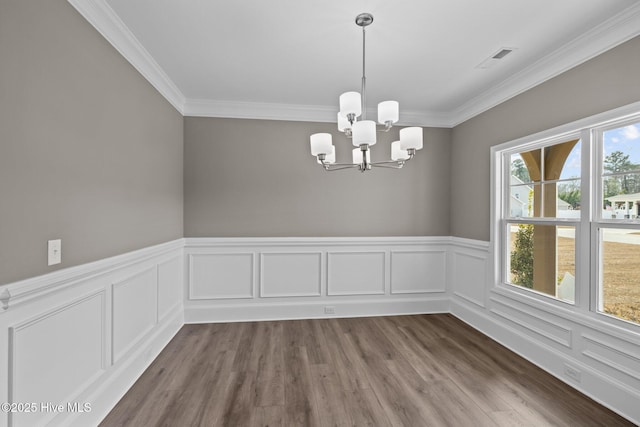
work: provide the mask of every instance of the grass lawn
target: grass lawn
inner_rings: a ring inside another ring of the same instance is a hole
[[[603,292],[604,308],[605,312],[630,321],[640,323],[640,245],[612,242],[604,242],[603,261],[604,268],[603,273],[604,288]],[[574,240],[570,238],[558,237],[558,271],[561,275],[565,271],[575,271],[574,260],[572,260]]]

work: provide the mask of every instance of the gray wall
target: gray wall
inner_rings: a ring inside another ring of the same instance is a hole
[[[335,129],[335,124],[321,123],[186,117],[185,122],[185,237],[336,236],[360,236],[449,235],[449,177],[450,129],[425,129],[425,148],[402,170],[375,169],[366,173],[350,170],[327,173],[320,168],[309,149],[309,136],[316,132],[329,132],[333,134],[338,161],[351,159],[351,143]],[[390,141],[397,139],[398,129],[393,129],[389,134],[382,134],[377,145],[373,147],[374,161],[389,156]]]
[[[181,237],[183,229],[182,212],[183,120],[180,114],[82,17],[65,0],[1,0],[0,5],[0,285],[61,268],[83,263]],[[46,266],[46,242],[54,238],[62,238],[63,264],[53,267]]]
[[[489,192],[490,188],[490,147],[505,142],[567,123],[640,100],[640,36],[629,41],[498,106],[455,127],[452,132],[451,173],[452,196],[451,201],[451,231],[454,236],[485,240],[489,240],[490,208]]]

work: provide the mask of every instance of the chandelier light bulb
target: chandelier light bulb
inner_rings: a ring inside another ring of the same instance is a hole
[[[340,114],[346,117],[350,114],[354,114],[358,118],[362,113],[362,107],[361,94],[357,92],[346,92],[339,96]]]
[[[326,155],[331,153],[332,142],[332,138],[331,134],[327,133],[317,133],[310,136],[311,155],[316,156],[322,154]]]
[[[420,127],[410,127],[399,130],[400,140],[400,148],[404,150],[413,149],[419,150],[423,148],[423,129]]]
[[[354,146],[358,147],[361,145],[366,144],[372,146],[376,144],[376,125],[375,121],[367,120],[363,120],[354,123],[352,127],[352,142]]]
[[[399,119],[399,103],[396,101],[386,101],[378,103],[378,122],[383,125],[390,121],[394,125]]]
[[[400,141],[396,141],[391,143],[391,159],[396,161],[401,160],[408,160],[410,156],[409,155],[407,151],[402,149],[400,146]]]

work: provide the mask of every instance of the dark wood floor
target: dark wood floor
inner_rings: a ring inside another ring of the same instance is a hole
[[[194,325],[185,325],[103,422],[103,426],[413,426],[614,426],[633,425],[468,326],[449,314],[391,317]]]

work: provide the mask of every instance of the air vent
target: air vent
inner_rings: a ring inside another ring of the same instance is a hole
[[[501,59],[513,51],[512,49],[504,48],[503,49],[493,56],[491,57],[494,59]]]
[[[515,48],[503,47],[491,56],[486,59],[476,66],[476,68],[483,69],[487,69],[492,67],[499,61],[515,50]]]

